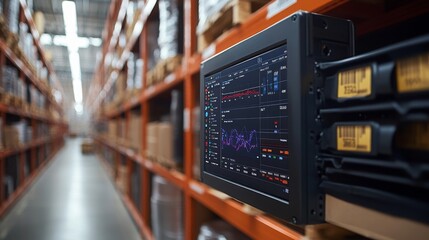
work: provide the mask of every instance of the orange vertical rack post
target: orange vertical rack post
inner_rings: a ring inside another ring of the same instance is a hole
[[[14,147],[3,147],[0,151],[0,179],[4,178],[6,169],[5,164],[7,158],[16,156],[18,178],[17,180],[18,184],[14,189],[13,193],[6,197],[3,183],[0,187],[0,216],[4,215],[16,202],[46,167],[50,160],[60,149],[64,143],[64,136],[67,132],[67,123],[62,119],[52,119],[48,111],[52,110],[60,115],[64,115],[62,106],[53,97],[52,90],[55,89],[63,94],[63,89],[56,76],[50,63],[44,55],[44,51],[39,40],[39,34],[36,29],[32,17],[25,0],[19,0],[19,14],[18,18],[19,22],[27,24],[29,28],[29,33],[33,38],[33,43],[38,57],[47,69],[52,81],[50,86],[39,77],[28,63],[27,58],[19,47],[10,45],[10,41],[6,39],[0,39],[0,69],[8,65],[15,69],[18,74],[18,80],[33,87],[45,97],[45,106],[41,106],[38,112],[30,111],[29,107],[30,103],[21,98],[21,96],[13,96],[15,101],[4,101],[5,92],[2,92],[2,100],[0,103],[0,114],[2,122],[1,131],[4,132],[7,116],[11,115],[18,119],[28,119],[28,125],[31,129],[33,133],[33,138]],[[42,134],[37,132],[37,125],[44,124],[50,127],[57,129],[56,133],[48,136],[42,136]],[[14,33],[9,32],[3,34],[15,38]],[[25,171],[25,164],[28,164],[28,172]],[[46,147],[51,145],[51,149]],[[49,153],[46,149],[50,149]]]
[[[129,117],[133,108],[139,108],[142,116],[142,135],[141,152],[136,152],[126,147],[118,147],[110,140],[96,133],[92,134],[100,149],[117,156],[124,155],[131,161],[135,161],[135,166],[141,169],[141,180],[140,184],[141,196],[141,203],[132,203],[129,196],[124,198],[125,204],[129,209],[139,226],[141,233],[148,239],[152,239],[150,202],[151,194],[151,175],[156,174],[163,177],[183,191],[184,197],[184,229],[185,239],[194,239],[198,236],[197,203],[226,221],[253,239],[301,239],[305,229],[298,227],[292,227],[266,214],[254,215],[247,213],[243,208],[243,204],[229,198],[223,199],[212,189],[196,179],[193,173],[193,164],[200,159],[194,159],[194,136],[192,130],[195,123],[192,117],[192,110],[199,104],[194,96],[198,91],[200,65],[203,60],[269,27],[290,15],[298,10],[303,10],[340,17],[349,14],[355,22],[357,35],[362,36],[390,26],[398,22],[428,13],[429,9],[429,4],[421,0],[410,1],[391,11],[380,8],[381,1],[370,2],[366,1],[336,0],[328,0],[314,1],[305,0],[283,1],[292,3],[273,14],[273,3],[282,6],[280,0],[273,0],[249,16],[247,20],[230,30],[212,43],[201,53],[197,52],[197,36],[196,29],[198,18],[198,0],[184,0],[180,2],[184,7],[184,27],[184,54],[182,64],[160,83],[154,86],[147,86],[148,60],[149,59],[147,41],[149,34],[147,24],[149,18],[157,4],[158,0],[146,0],[135,27],[133,33],[127,41],[125,49],[118,59],[118,63],[114,70],[120,72],[135,44],[139,45],[139,54],[144,62],[142,81],[144,85],[135,100],[129,100],[110,112],[102,114],[96,121],[104,121],[125,115],[129,127]],[[153,99],[168,93],[177,86],[183,86],[184,92],[184,157],[183,172],[167,168],[147,160],[146,151],[148,145],[146,141],[148,122],[153,119]],[[116,38],[114,31],[115,25],[124,21],[120,10],[126,8],[127,0],[114,0],[110,7],[103,38],[102,58],[98,64],[87,103],[93,110],[93,114],[98,116],[100,107],[106,97],[106,93],[114,84],[105,62],[106,56],[115,51],[115,46],[111,43],[112,38]],[[141,211],[136,210],[135,205],[141,205]],[[352,9],[365,9],[365,11],[356,11]],[[399,20],[394,17],[400,16]],[[102,161],[107,163],[106,158]]]

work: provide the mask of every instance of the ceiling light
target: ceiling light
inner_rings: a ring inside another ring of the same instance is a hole
[[[74,106],[76,113],[80,115],[83,114],[83,107],[82,103],[75,103]]]
[[[48,45],[63,46],[68,47],[69,45],[69,38],[65,35],[56,35],[42,34],[41,37],[41,43],[44,45]],[[77,47],[80,48],[87,48],[91,45],[97,47],[101,46],[102,42],[102,38],[97,38],[77,37],[75,42],[77,43]],[[74,50],[72,46],[72,51]]]
[[[83,99],[82,92],[82,85],[81,80],[73,80],[72,82],[74,94],[76,104],[82,104],[82,97]],[[80,92],[79,90],[80,88]]]
[[[40,38],[40,40],[41,44],[46,45],[51,45],[52,43],[52,37],[48,34],[42,34]]]
[[[63,1],[62,4],[64,22],[65,26],[66,34],[67,35],[71,37],[77,36],[77,26],[76,7],[75,2],[71,1]]]
[[[97,47],[101,46],[102,42],[102,39],[100,38],[90,38],[90,44]]]
[[[80,58],[80,57],[78,53],[79,52],[69,52],[69,58],[71,71],[72,79],[75,80],[80,80],[81,78]]]
[[[63,1],[62,4],[63,15],[66,32],[66,43],[69,53],[69,57],[70,65],[73,81],[72,81],[74,97],[76,102],[75,107],[77,113],[79,114],[83,111],[82,100],[82,89],[81,72],[79,55],[78,51],[79,47],[79,43],[77,33],[77,28],[76,5],[73,1]],[[59,36],[58,39],[62,39]]]

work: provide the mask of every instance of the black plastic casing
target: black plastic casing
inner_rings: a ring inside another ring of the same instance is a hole
[[[203,62],[201,66],[200,77],[201,82],[200,96],[201,106],[204,106],[204,77],[210,75],[281,45],[286,44],[288,49],[287,62],[288,70],[287,74],[288,84],[288,103],[289,115],[288,119],[290,160],[289,170],[290,182],[290,197],[288,202],[215,175],[205,170],[204,155],[201,153],[202,181],[208,185],[229,195],[241,201],[294,224],[306,224],[324,222],[324,201],[319,188],[320,180],[316,164],[317,142],[316,136],[321,131],[317,121],[318,113],[316,109],[316,93],[313,86],[315,79],[315,67],[317,62],[337,60],[354,55],[354,29],[350,21],[299,11],[265,30],[239,43]],[[204,130],[202,130],[201,139],[201,146],[204,147]],[[201,129],[204,129],[204,121],[201,121]],[[200,119],[204,119],[203,114]]]

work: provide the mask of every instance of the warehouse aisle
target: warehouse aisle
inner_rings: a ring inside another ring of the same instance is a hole
[[[132,240],[141,238],[127,211],[98,159],[93,155],[82,155],[80,151],[81,139],[68,139],[64,148],[57,155],[51,164],[30,189],[2,221],[0,225],[0,239],[68,240],[101,239],[106,240],[110,239],[114,240],[123,239]]]

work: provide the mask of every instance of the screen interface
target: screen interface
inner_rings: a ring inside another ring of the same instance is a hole
[[[203,157],[204,171],[234,182],[287,201],[289,200],[289,186],[290,179],[288,175],[289,157],[290,153],[288,147],[288,126],[287,121],[288,113],[287,64],[287,45],[285,44],[215,73],[204,77],[204,85],[203,128],[204,150]]]

